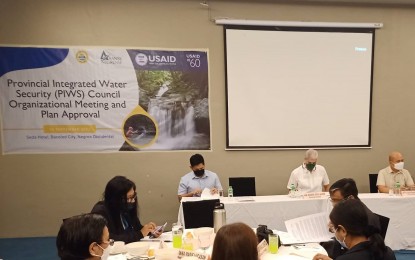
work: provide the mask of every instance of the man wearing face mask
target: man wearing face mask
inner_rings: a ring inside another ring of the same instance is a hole
[[[211,194],[219,193],[217,192],[223,188],[218,177],[216,173],[210,171],[205,169],[205,165],[203,156],[199,154],[195,154],[190,157],[190,167],[192,171],[183,176],[180,181],[178,189],[178,197],[180,202],[182,197],[196,197],[201,195],[202,191],[206,188],[210,189]]]
[[[317,165],[318,153],[315,149],[310,149],[306,151],[304,161],[302,165],[292,171],[288,182],[287,187],[290,191],[292,183],[295,187],[299,191],[306,193],[311,192],[317,192],[328,191],[329,185],[329,179],[326,171],[324,167],[320,165]]]
[[[384,193],[388,193],[390,189],[394,189],[393,188],[398,181],[401,187],[413,186],[414,184],[413,180],[408,170],[404,169],[404,159],[401,153],[396,151],[389,154],[389,166],[384,169],[380,170],[378,174],[377,185],[379,192]]]
[[[338,180],[332,184],[329,190],[330,198],[333,207],[337,204],[343,201],[353,199],[360,200],[358,196],[358,191],[356,183],[353,179],[349,178],[344,178],[339,180]],[[339,256],[344,254],[348,250],[343,246],[336,240],[331,240],[333,241],[319,243],[326,249],[329,257],[335,259]],[[381,226],[380,224],[379,217],[370,210],[367,206],[362,203],[365,210],[368,216],[368,225],[374,226],[373,227],[378,230],[381,230]],[[330,226],[330,230],[332,230],[333,226]]]

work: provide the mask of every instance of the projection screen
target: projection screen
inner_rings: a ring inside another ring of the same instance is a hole
[[[357,147],[370,147],[372,79],[374,40],[374,29],[325,28],[268,27],[224,25],[225,43],[227,117],[227,149],[288,149],[318,147],[334,148]]]

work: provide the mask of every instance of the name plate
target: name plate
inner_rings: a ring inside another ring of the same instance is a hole
[[[260,258],[268,252],[268,244],[266,240],[264,238],[257,246],[258,254],[260,257]]]
[[[401,191],[401,195],[406,197],[410,196],[412,196],[410,197],[415,196],[415,190],[409,190],[407,191]]]
[[[311,199],[320,198],[324,198],[326,197],[326,193],[324,192],[312,192],[308,193],[305,193],[303,196],[304,199]]]
[[[179,250],[179,258],[188,257],[196,257],[201,260],[207,260],[209,259],[208,254],[202,253],[186,250]]]

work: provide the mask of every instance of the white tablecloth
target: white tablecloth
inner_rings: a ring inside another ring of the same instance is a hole
[[[243,201],[247,197],[239,197],[229,198],[225,197],[221,198],[221,202],[225,204],[227,223],[242,222],[254,228],[260,224],[266,225],[271,229],[286,231],[284,221],[298,217],[321,212],[331,212],[331,205],[328,194],[323,198],[313,199],[291,198],[286,195],[262,196],[250,197],[253,201]],[[374,193],[367,194],[359,194],[359,197],[373,212],[390,218],[389,226],[386,234],[385,243],[394,250],[407,249],[415,246],[415,224],[412,217],[415,216],[415,197],[397,197],[386,194]],[[180,204],[178,217],[178,221],[184,223],[183,211]],[[191,201],[200,200],[200,198],[190,197],[185,197],[181,201]]]
[[[277,254],[272,254],[268,252],[263,255],[261,259],[264,260],[299,260],[312,259],[313,256],[318,253],[327,254],[324,248],[317,244],[313,243],[309,243],[302,247],[297,248],[290,246],[281,246],[278,250]],[[172,248],[172,237],[171,232],[165,232],[159,238],[155,239],[150,239],[147,237],[140,241],[145,242],[149,242],[151,247],[157,251],[160,244],[160,240],[169,241],[164,243],[164,246]],[[138,256],[132,256],[125,252],[123,253],[110,255],[108,260],[135,260],[139,258]],[[214,236],[212,236],[211,246],[206,252],[207,254],[211,255],[214,240]],[[202,253],[204,252],[201,248],[195,250],[195,252]],[[192,229],[188,230],[185,230],[184,234],[188,231],[192,231]],[[305,256],[310,256],[306,259]]]

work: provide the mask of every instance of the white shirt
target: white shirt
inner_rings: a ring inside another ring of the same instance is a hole
[[[312,172],[307,170],[304,164],[303,164],[292,171],[286,188],[290,189],[293,183],[298,190],[305,193],[312,192],[323,192],[323,185],[329,185],[329,179],[326,171],[324,167],[320,165],[316,165]]]

